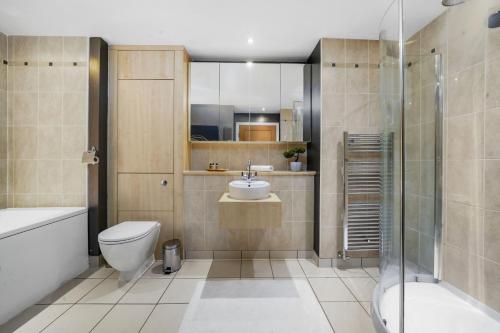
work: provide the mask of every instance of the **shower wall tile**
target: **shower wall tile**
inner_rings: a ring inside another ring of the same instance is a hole
[[[468,1],[461,5],[449,7],[445,13],[418,32],[411,40],[420,40],[420,51],[414,54],[430,55],[432,49],[443,55],[444,67],[444,127],[443,222],[443,279],[499,312],[500,310],[500,259],[498,244],[500,219],[500,151],[498,147],[500,120],[500,30],[488,29],[485,23],[489,14],[498,11],[500,7],[489,8],[491,1]],[[426,62],[432,63],[432,57],[422,61],[420,82],[421,92],[419,109],[421,122],[430,122],[434,112],[433,70]],[[422,163],[420,172],[422,193],[426,192],[424,187],[432,173],[424,169]],[[424,238],[420,237],[420,260],[426,260]],[[419,230],[426,236],[421,224],[430,217],[421,217]],[[428,136],[421,127],[422,138]],[[416,113],[410,124],[415,124]],[[420,214],[425,213],[426,209],[420,208]],[[422,148],[429,145],[422,142]]]
[[[8,70],[6,65],[3,60],[7,60],[8,56],[8,49],[7,36],[0,32],[0,209],[7,207],[8,201],[8,149],[8,130],[7,85],[7,78]]]
[[[484,127],[485,158],[490,159],[500,159],[500,145],[498,144],[500,141],[500,108],[485,112],[485,129]]]
[[[8,129],[7,133],[9,158],[7,170],[7,205],[13,207],[48,206],[86,206],[86,183],[87,167],[81,163],[81,153],[87,147],[88,51],[88,37],[61,37],[11,36],[6,39],[7,52],[1,50],[0,54],[8,54],[9,65],[4,67],[8,71],[6,109],[0,108],[0,115],[6,113]],[[0,49],[3,44],[0,36]]]

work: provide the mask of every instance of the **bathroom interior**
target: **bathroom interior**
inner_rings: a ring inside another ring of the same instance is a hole
[[[251,6],[224,0],[216,4],[202,1],[67,1],[2,0],[0,8],[0,332],[324,332],[345,333],[500,332],[500,0],[375,0],[253,1]]]

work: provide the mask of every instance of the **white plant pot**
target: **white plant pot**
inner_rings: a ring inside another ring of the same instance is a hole
[[[303,170],[302,169],[302,162],[290,162],[290,167],[291,171],[295,171],[295,172]]]

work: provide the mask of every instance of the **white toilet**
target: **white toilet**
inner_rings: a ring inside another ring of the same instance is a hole
[[[101,251],[107,263],[120,272],[119,280],[128,281],[132,280],[143,274],[151,265],[154,261],[154,251],[159,235],[160,227],[160,223],[155,221],[126,221],[111,227],[99,233],[98,240]]]

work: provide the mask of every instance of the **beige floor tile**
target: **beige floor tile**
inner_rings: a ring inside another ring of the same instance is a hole
[[[171,273],[166,275],[163,271],[163,262],[161,261],[157,261],[143,274],[141,278],[154,278],[167,279],[171,279],[176,276],[176,272]]]
[[[81,279],[92,278],[103,279],[108,277],[113,273],[116,271],[113,268],[109,267],[102,266],[100,267],[96,267],[90,268],[86,271],[79,275],[77,278],[83,278]]]
[[[189,303],[199,283],[204,283],[205,279],[174,279],[167,289],[163,296],[162,296],[159,303]]]
[[[92,333],[108,333],[112,332],[127,333],[137,333],[141,328],[156,305],[146,305],[118,304],[106,315],[92,331]]]
[[[103,303],[112,304],[117,303],[122,296],[133,286],[133,282],[126,283],[121,281],[117,279],[106,279],[90,292],[81,299],[78,303]]]
[[[375,333],[375,329],[373,327],[371,319],[361,305],[357,302],[322,302],[321,304],[335,332],[336,333]]]
[[[140,304],[156,304],[159,300],[165,291],[172,280],[170,279],[139,279],[128,291],[120,300],[119,303]]]
[[[304,272],[307,277],[335,277],[337,276],[332,268],[333,267],[318,267],[315,262],[311,259],[299,259],[298,261]]]
[[[378,267],[368,267],[363,269],[372,277],[378,279],[380,275]]]
[[[96,304],[76,304],[46,328],[43,332],[46,333],[88,333],[106,314],[112,307],[112,305]]]
[[[211,266],[207,276],[209,278],[239,278],[241,269],[241,260],[214,260]]]
[[[334,270],[336,274],[340,277],[367,277],[369,276],[367,272],[362,268],[350,268],[344,269],[336,268],[335,266]]]
[[[177,272],[176,277],[179,278],[206,278],[212,264],[212,260],[187,260],[183,262],[181,269]]]
[[[182,304],[159,304],[153,311],[140,332],[143,333],[156,333],[160,332],[165,333],[177,333],[180,327],[185,313],[188,305]]]
[[[104,280],[102,279],[73,279],[63,286],[40,301],[39,300],[38,304],[72,304],[77,302],[100,283]]]
[[[342,278],[342,279],[349,289],[354,295],[358,301],[363,302],[363,301],[368,302],[372,299],[373,290],[376,286],[376,282],[370,277],[364,278],[363,276],[358,278]]]
[[[273,276],[271,266],[269,260],[243,260],[241,266],[241,278],[272,278]]]
[[[340,278],[310,278],[309,281],[317,297],[320,302],[327,301],[356,301],[354,297],[347,287],[343,283]]]
[[[10,333],[15,331],[17,333],[26,333],[39,332],[72,306],[68,304],[59,304],[57,305],[35,305],[29,308],[8,322],[0,326],[0,333]]]
[[[305,275],[297,260],[271,260],[271,267],[275,278],[287,278],[294,277],[301,278],[305,277]]]
[[[360,302],[360,303],[365,310],[371,318],[371,302]]]

